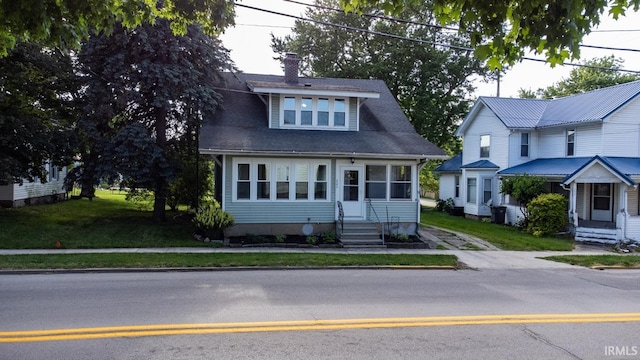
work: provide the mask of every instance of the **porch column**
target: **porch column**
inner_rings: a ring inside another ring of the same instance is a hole
[[[576,207],[577,205],[577,184],[575,181],[570,184],[570,203],[569,210],[570,214],[569,215],[575,227],[578,227],[578,216]]]

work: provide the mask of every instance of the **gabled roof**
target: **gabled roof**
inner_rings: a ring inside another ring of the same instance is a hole
[[[603,121],[612,114],[640,94],[640,80],[627,83],[551,100],[489,97],[480,97],[459,128],[457,134],[462,136],[464,131],[473,120],[476,114],[481,108],[486,107],[491,110],[502,123],[509,129],[531,129],[558,126],[568,126],[575,124]]]
[[[609,160],[605,157],[601,157],[597,155],[587,161],[583,166],[582,166],[566,177],[561,183],[564,184],[569,184],[587,170],[596,164],[599,164],[604,167],[610,172],[620,179],[623,182],[628,185],[635,185],[636,183],[627,175],[622,172]],[[640,165],[640,162],[637,163]]]
[[[282,155],[304,155],[309,156],[403,158],[405,159],[446,158],[446,153],[419,135],[410,123],[383,81],[373,80],[316,78],[301,78],[300,82],[318,88],[359,89],[371,94],[378,93],[380,98],[371,98],[361,102],[359,131],[302,130],[269,128],[268,107],[262,100],[266,95],[253,93],[247,84],[284,83],[284,76],[249,74],[240,74],[222,73],[225,83],[219,91],[223,98],[222,109],[218,110],[214,117],[206,120],[202,127],[200,139],[200,152],[212,154],[261,154],[273,156]]]
[[[461,172],[462,160],[462,153],[459,153],[450,159],[444,162],[433,170],[436,172]]]
[[[462,166],[461,167],[461,168],[466,169],[497,169],[500,167],[488,160],[479,160]]]
[[[616,157],[602,157],[597,155],[593,157],[555,158],[536,159],[529,162],[499,171],[497,174],[507,176],[520,174],[524,174],[547,177],[561,178],[563,184],[567,184],[571,182],[586,170],[595,164],[599,164],[603,166],[622,181],[628,185],[637,185],[632,177],[640,178],[640,158]]]

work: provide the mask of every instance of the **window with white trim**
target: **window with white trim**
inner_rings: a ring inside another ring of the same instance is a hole
[[[411,166],[403,165],[392,165],[391,168],[390,195],[390,199],[411,199],[411,186]]]
[[[347,130],[348,120],[348,106],[349,102],[348,98],[325,97],[303,96],[284,96],[281,101],[280,124],[284,127],[299,127],[311,129],[314,128]]]
[[[365,197],[369,199],[386,199],[387,177],[387,165],[366,165],[365,190]]]
[[[456,175],[454,176],[455,186],[455,198],[459,198],[460,196],[460,175]]]
[[[521,133],[521,145],[520,143],[521,151],[521,157],[529,157],[529,142],[530,138],[529,133]]]
[[[327,201],[330,197],[328,183],[330,177],[328,173],[329,163],[324,161],[312,161],[279,159],[275,161],[269,161],[254,159],[242,159],[235,161],[233,177],[234,185],[233,199],[239,201],[312,201],[316,200]]]
[[[477,195],[476,190],[477,192],[477,179],[475,178],[468,178],[467,181],[467,202],[470,203],[475,204],[477,201],[476,197]]]
[[[481,135],[480,138],[480,158],[489,158],[490,156],[490,135]]]
[[[52,164],[49,164],[49,181],[55,181],[59,180],[59,176],[60,168]]]
[[[567,156],[574,156],[575,154],[575,129],[567,129],[566,134],[566,140],[567,144],[566,153]]]
[[[488,204],[492,199],[492,179],[490,178],[484,178],[483,181],[483,204]]]

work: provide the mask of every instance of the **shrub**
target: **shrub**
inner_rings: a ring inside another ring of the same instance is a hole
[[[566,210],[567,204],[567,200],[562,194],[544,194],[540,195],[529,202],[528,207],[529,216],[528,221],[527,231],[537,236],[551,235],[566,230],[567,222],[567,215]]]
[[[193,220],[197,232],[211,239],[220,239],[224,238],[224,230],[231,226],[235,223],[232,215],[222,210],[217,203],[203,206],[196,214]]]
[[[275,242],[278,243],[284,243],[286,239],[287,235],[283,234],[277,234],[279,235],[275,235]]]
[[[315,236],[307,236],[306,238],[306,242],[310,245],[316,245],[318,241],[317,237]]]
[[[322,232],[321,238],[323,242],[323,243],[330,244],[334,244],[336,241],[336,235],[334,231],[327,231],[323,233]]]
[[[437,199],[436,202],[436,209],[437,211],[446,212],[450,212],[455,206],[454,200],[451,198],[449,198],[445,200],[441,199]]]

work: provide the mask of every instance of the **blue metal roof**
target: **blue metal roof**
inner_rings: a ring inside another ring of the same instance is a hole
[[[504,124],[509,129],[531,129],[544,127],[563,126],[581,123],[602,121],[633,99],[640,95],[640,81],[635,81],[552,100],[490,97],[480,97],[460,127],[459,132],[463,129],[482,105],[490,109]]]
[[[640,176],[640,158],[612,157],[607,157],[596,156],[592,157],[552,158],[538,159],[499,171],[497,175],[509,175],[524,174],[551,177],[562,177],[564,182],[569,180],[583,169],[594,162],[599,161],[613,173],[626,183],[631,185],[636,183],[630,178],[633,176]]]
[[[497,169],[500,167],[488,160],[480,160],[478,161],[461,166],[461,168],[470,169]]]
[[[459,153],[450,159],[444,162],[439,166],[434,169],[435,172],[461,172],[462,160],[462,153]]]

